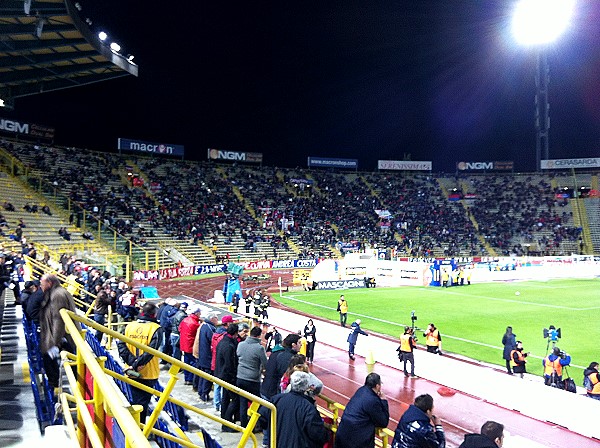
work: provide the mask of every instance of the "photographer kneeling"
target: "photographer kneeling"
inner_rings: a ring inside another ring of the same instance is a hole
[[[560,350],[556,345],[553,349],[551,354],[545,357],[542,361],[544,368],[544,374],[545,384],[549,386],[558,386],[562,384],[562,373],[563,367],[568,366],[571,361],[570,355],[565,352]]]

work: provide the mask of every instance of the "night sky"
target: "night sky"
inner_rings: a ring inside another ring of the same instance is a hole
[[[16,100],[15,110],[2,115],[56,127],[57,143],[98,150],[115,150],[118,137],[185,145],[186,159],[205,160],[207,148],[263,153],[266,166],[305,167],[307,156],[358,158],[360,170],[374,170],[378,159],[432,160],[434,171],[454,171],[456,161],[514,160],[518,171],[535,170],[534,93],[535,51],[515,44],[509,29],[513,0],[309,1],[247,2],[214,1],[180,2],[115,0],[81,1],[83,17],[91,17],[94,29],[103,28],[122,48],[123,54],[134,54],[141,75]],[[572,27],[548,51],[550,66],[550,158],[600,157],[600,1],[579,1]]]

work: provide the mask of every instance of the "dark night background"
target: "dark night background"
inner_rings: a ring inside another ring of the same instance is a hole
[[[122,48],[122,54],[133,54],[141,75],[17,100],[14,111],[2,115],[56,127],[56,144],[114,151],[118,137],[185,145],[187,159],[205,160],[207,147],[229,150],[263,152],[265,165],[306,166],[307,156],[358,158],[360,170],[374,170],[378,159],[401,159],[409,153],[413,160],[434,160],[433,171],[453,171],[456,161],[515,160],[517,171],[535,170],[534,94],[535,50],[517,46],[509,31],[513,0],[460,0],[293,2],[235,2],[225,1],[171,2],[118,0],[82,1],[82,16],[92,18],[94,30],[104,29]],[[579,1],[572,26],[549,50],[550,74],[550,158],[600,156],[600,1]]]

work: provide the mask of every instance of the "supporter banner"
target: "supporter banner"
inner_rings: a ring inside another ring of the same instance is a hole
[[[145,281],[173,279],[183,277],[224,272],[227,266],[226,264],[215,264],[213,265],[199,265],[165,269],[144,271],[134,271],[133,276],[133,281]],[[235,263],[243,267],[244,271],[275,269],[280,268],[313,268],[319,263],[320,259],[306,259],[304,260],[268,260],[241,262]]]
[[[31,123],[21,122],[3,118],[0,118],[0,131],[16,134],[19,136],[24,136],[33,139],[51,141],[54,139],[55,129],[48,126]]]
[[[596,168],[600,167],[600,158],[579,158],[575,159],[561,159],[545,160],[541,160],[541,169],[559,169],[582,168]]]
[[[336,248],[339,250],[350,251],[359,250],[361,246],[360,242],[356,240],[353,240],[348,242],[344,242],[338,241],[336,244]]]
[[[341,289],[339,290],[362,288],[366,288],[364,280],[355,279],[353,280],[343,280],[321,281],[317,282],[317,289],[322,290],[334,290]]]
[[[358,160],[356,159],[329,158],[316,157],[308,157],[308,167],[322,167],[345,168],[349,168],[358,169]]]
[[[118,149],[123,151],[140,152],[152,154],[163,155],[184,156],[184,146],[182,145],[167,144],[161,143],[154,143],[137,140],[118,138]]]
[[[287,183],[296,184],[300,184],[311,185],[315,182],[313,180],[300,178],[293,178]]]
[[[208,148],[208,160],[224,160],[237,162],[258,163],[262,163],[263,159],[263,153],[246,152],[228,151]]]
[[[376,209],[375,212],[379,218],[388,219],[389,219],[393,218],[393,216],[389,210],[382,210]]]
[[[508,171],[513,170],[514,166],[514,162],[510,161],[490,161],[486,162],[456,162],[457,170],[464,171],[485,171],[489,170],[504,171]]]
[[[432,161],[406,161],[384,160],[378,160],[378,170],[404,170],[427,171],[432,171]]]

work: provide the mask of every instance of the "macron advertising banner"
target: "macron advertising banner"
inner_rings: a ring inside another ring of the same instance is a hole
[[[541,160],[541,169],[560,169],[583,168],[596,168],[600,167],[600,158],[578,158],[574,159],[561,159],[545,160]]]
[[[378,170],[401,170],[424,171],[432,171],[432,161],[407,161],[385,160],[378,160]]]
[[[319,157],[308,157],[308,167],[342,168],[347,168],[358,169],[358,159],[327,158]]]
[[[258,163],[262,163],[263,159],[263,153],[246,152],[228,151],[208,148],[208,160],[223,160],[237,162]]]
[[[55,134],[55,129],[51,127],[32,123],[23,122],[2,118],[0,118],[0,131],[16,134],[19,136],[25,137],[31,139],[37,139],[52,142]]]
[[[140,152],[149,154],[178,156],[183,157],[184,155],[184,145],[179,145],[147,142],[139,140],[135,140],[122,138],[118,138],[118,150],[123,151]]]

